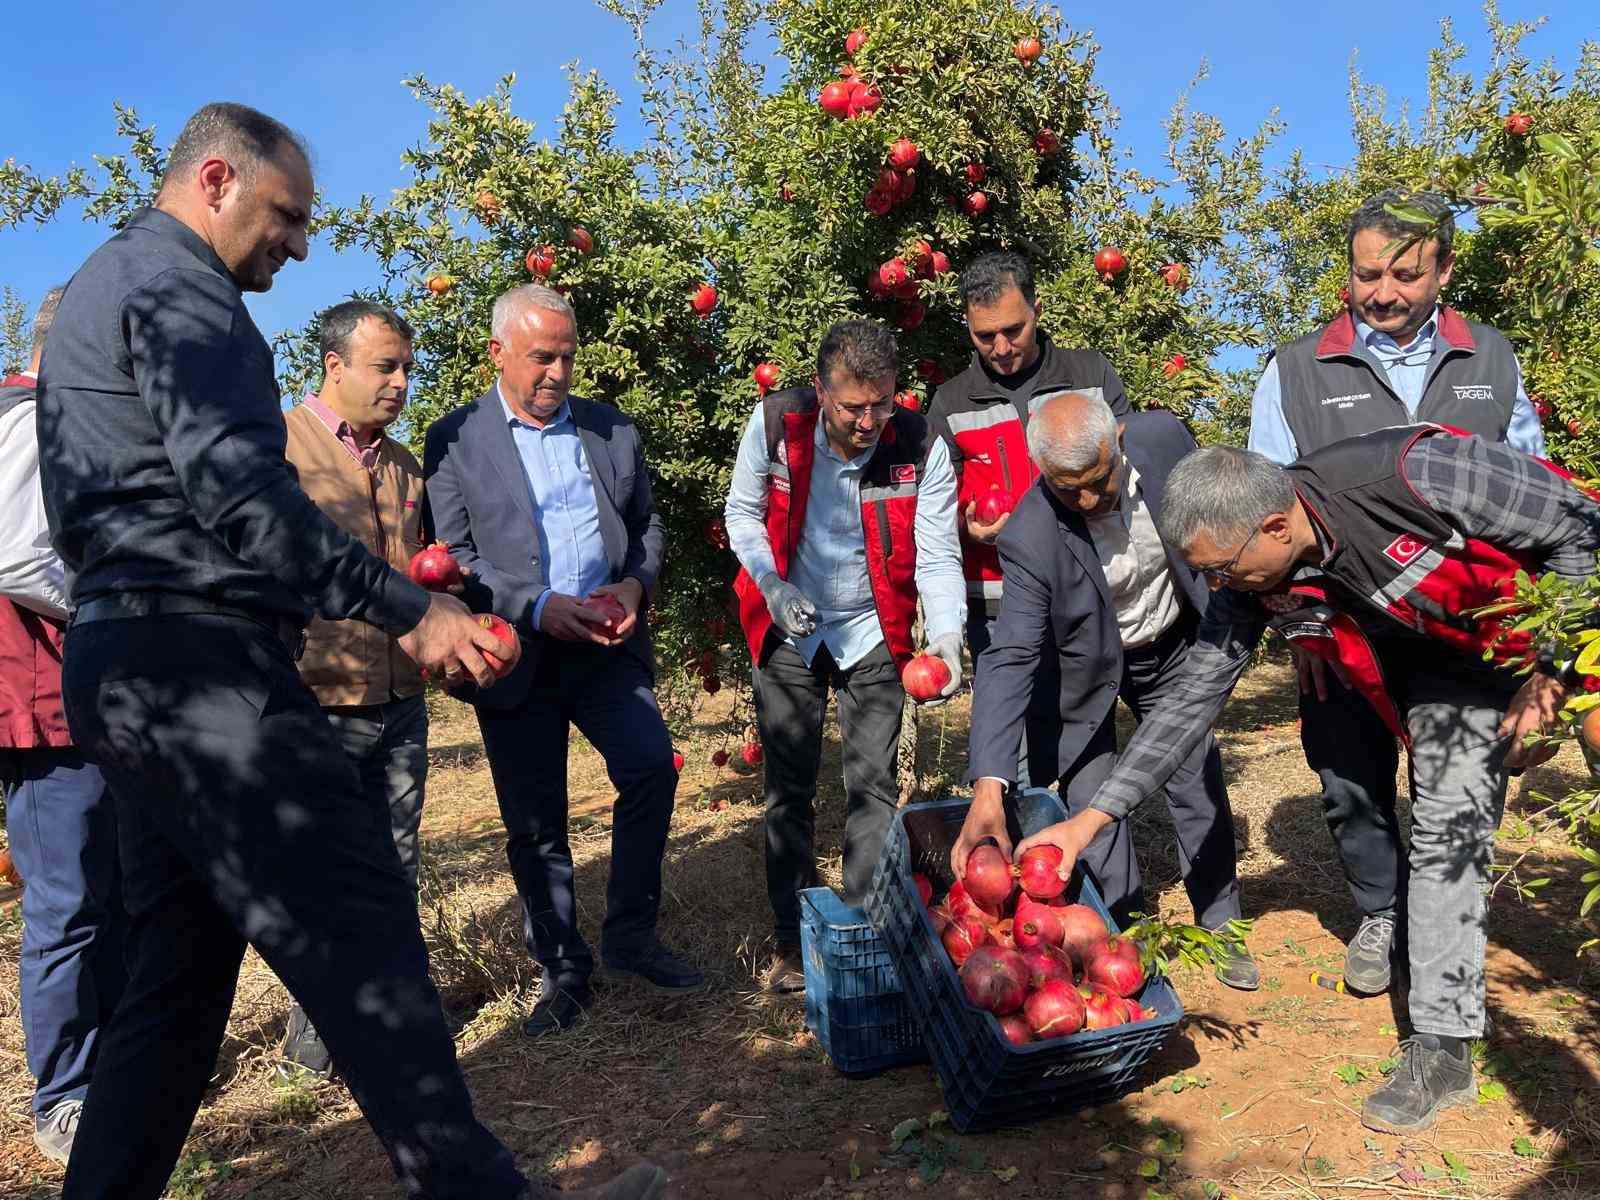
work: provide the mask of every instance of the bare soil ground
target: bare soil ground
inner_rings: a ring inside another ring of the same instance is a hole
[[[1553,881],[1530,902],[1503,887],[1494,895],[1489,967],[1493,1032],[1481,1048],[1479,1104],[1449,1112],[1427,1136],[1404,1140],[1363,1131],[1356,1112],[1395,1047],[1398,1017],[1388,998],[1354,999],[1312,985],[1313,969],[1338,975],[1355,918],[1298,744],[1291,682],[1280,664],[1255,669],[1228,710],[1223,742],[1238,827],[1246,910],[1267,981],[1256,994],[1232,993],[1198,970],[1175,976],[1188,1016],[1147,1071],[1145,1086],[1112,1106],[952,1143],[927,1136],[916,1153],[893,1153],[892,1130],[943,1106],[931,1068],[911,1066],[859,1081],[837,1075],[804,1027],[801,1004],[764,999],[754,983],[770,928],[764,892],[758,772],[712,769],[709,754],[724,741],[729,697],[716,697],[681,734],[686,759],[669,849],[663,937],[705,966],[714,983],[707,995],[671,1000],[619,988],[606,991],[586,1026],[558,1040],[527,1041],[518,1028],[533,999],[533,970],[521,944],[519,908],[504,863],[497,808],[473,717],[448,699],[435,708],[422,919],[479,1111],[533,1173],[576,1187],[649,1155],[672,1172],[671,1198],[996,1197],[1488,1197],[1600,1196],[1600,1019],[1593,968],[1577,957],[1581,863],[1529,827],[1537,796],[1577,780],[1574,750],[1514,784],[1497,856]],[[397,1196],[381,1152],[342,1085],[282,1085],[271,1070],[289,1002],[277,980],[253,957],[247,962],[216,1077],[170,1189],[176,1200],[276,1200]],[[0,1199],[57,1196],[61,1174],[32,1150],[15,986],[19,931],[14,894],[0,896]],[[575,736],[571,765],[575,850],[586,931],[596,934],[608,865],[610,790],[597,756]],[[1189,921],[1165,813],[1153,804],[1137,818],[1145,874],[1164,914]],[[923,758],[938,789],[962,774],[967,715],[964,699],[923,720]],[[829,744],[820,786],[819,841],[834,879],[842,818],[837,745]]]

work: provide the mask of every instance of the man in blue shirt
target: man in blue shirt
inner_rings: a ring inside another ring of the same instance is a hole
[[[961,680],[961,633],[966,604],[956,524],[956,483],[947,448],[920,413],[895,406],[897,348],[892,333],[871,321],[851,320],[834,324],[819,347],[815,387],[776,391],[754,409],[741,443],[724,512],[730,543],[743,569],[734,589],[752,658],[757,721],[765,754],[768,898],[774,910],[776,953],[765,982],[773,992],[804,988],[798,948],[800,890],[815,884],[814,803],[824,715],[830,690],[838,695],[846,802],[842,897],[853,905],[863,900],[898,800],[895,757],[904,699],[900,675],[912,657],[917,604],[921,597],[927,645],[950,671],[938,700],[953,695]]]
[[[494,306],[489,350],[499,376],[490,391],[441,418],[428,431],[424,455],[427,501],[435,532],[469,573],[464,596],[474,610],[498,613],[524,638],[523,662],[495,686],[465,693],[475,706],[508,837],[507,854],[525,910],[526,945],[542,969],[541,996],[523,1030],[531,1037],[558,1033],[578,1023],[591,1000],[592,952],[578,929],[568,823],[567,756],[573,723],[600,753],[618,794],[614,811],[612,860],[601,946],[606,971],[673,993],[701,988],[705,977],[657,941],[662,861],[677,782],[670,739],[653,693],[654,664],[644,612],[660,571],[663,535],[637,430],[617,408],[569,394],[577,340],[576,316],[564,296],[532,283],[503,294]],[[611,596],[626,614],[612,629],[593,601]]]
[[[1436,195],[1388,190],[1360,205],[1347,226],[1349,309],[1328,325],[1281,347],[1269,359],[1254,395],[1248,448],[1284,465],[1340,440],[1398,425],[1429,421],[1456,426],[1539,457],[1545,453],[1539,418],[1526,396],[1515,355],[1503,334],[1466,318],[1437,300],[1453,269],[1453,224],[1447,204]],[[1405,859],[1395,813],[1398,749],[1394,738],[1371,706],[1314,656],[1297,653],[1302,737],[1308,765],[1320,776],[1327,820],[1362,921],[1346,952],[1345,982],[1360,993],[1377,993],[1388,989],[1397,913],[1405,901]],[[1395,215],[1405,208],[1421,209],[1435,222],[1425,231]]]

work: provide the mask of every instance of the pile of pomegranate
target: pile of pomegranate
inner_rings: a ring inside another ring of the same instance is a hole
[[[1058,876],[1062,852],[1053,846],[1035,846],[1012,865],[994,845],[985,844],[970,854],[963,877],[935,904],[931,880],[919,873],[913,878],[944,947],[956,967],[969,1004],[995,1015],[1007,1040],[1016,1046],[1151,1019],[1156,1015],[1132,999],[1147,981],[1136,944],[1112,932],[1098,912],[1087,905],[1065,903],[1066,882]]]

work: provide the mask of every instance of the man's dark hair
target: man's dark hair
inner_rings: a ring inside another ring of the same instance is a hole
[[[1421,239],[1436,239],[1438,244],[1437,261],[1442,263],[1451,253],[1455,228],[1452,211],[1448,202],[1440,194],[1428,192],[1408,192],[1401,189],[1388,189],[1369,198],[1356,209],[1346,226],[1347,260],[1353,262],[1353,242],[1358,233],[1374,228],[1397,242],[1409,242]],[[1430,219],[1430,225],[1404,220],[1388,210],[1390,206],[1416,209],[1427,214]]]
[[[207,158],[215,155],[224,158],[247,183],[252,180],[258,164],[275,156],[283,144],[289,143],[309,165],[311,156],[305,140],[280,122],[255,109],[234,102],[212,102],[203,106],[188,119],[169,153],[162,183],[163,190],[169,182],[183,179]]]
[[[874,321],[863,319],[848,319],[835,323],[825,334],[817,353],[817,374],[825,388],[833,384],[841,372],[859,381],[867,381],[898,374],[898,351],[895,337],[886,327]]]
[[[55,318],[58,307],[66,289],[64,284],[52,288],[47,291],[36,312],[32,328],[32,350],[36,353],[43,348],[46,338]]]
[[[981,307],[996,303],[1008,288],[1015,287],[1030,305],[1037,299],[1033,270],[1024,256],[1010,251],[993,251],[980,256],[961,273],[959,288],[964,306],[977,305]]]
[[[390,308],[371,301],[355,299],[332,306],[319,315],[320,347],[323,362],[329,352],[337,353],[343,361],[349,362],[350,343],[355,330],[362,320],[369,317],[374,318],[409,341],[414,339],[414,330],[408,323]]]

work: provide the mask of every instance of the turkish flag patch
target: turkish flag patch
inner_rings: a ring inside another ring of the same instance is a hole
[[[1408,565],[1428,549],[1427,543],[1411,535],[1402,534],[1385,548],[1384,554],[1393,561],[1402,566]]]
[[[896,483],[915,483],[917,478],[917,467],[913,464],[900,464],[893,467],[891,473],[891,482]]]

